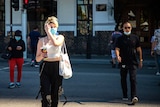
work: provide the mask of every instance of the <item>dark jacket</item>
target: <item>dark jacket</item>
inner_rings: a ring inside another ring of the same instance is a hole
[[[22,39],[18,41],[14,40],[16,39],[11,39],[11,41],[9,43],[8,47],[12,47],[12,51],[10,51],[11,53],[11,58],[23,58],[23,53],[25,50],[25,44],[23,40]],[[17,45],[18,46],[21,46],[22,48],[22,50],[16,50]],[[8,49],[8,48],[7,47],[7,49]]]

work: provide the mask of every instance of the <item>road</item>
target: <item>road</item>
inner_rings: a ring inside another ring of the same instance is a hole
[[[67,102],[64,107],[127,107],[130,102],[126,101],[121,101],[122,95],[120,84],[119,68],[111,68],[111,66],[107,61],[99,59],[100,60],[74,59],[72,61],[73,73],[73,77],[67,80],[63,80],[64,93],[67,98]],[[30,67],[28,60],[24,62],[26,63],[23,68],[22,86],[21,88],[9,89],[7,88],[9,81],[9,73],[7,61],[0,60],[0,107],[40,107],[40,103],[41,97],[37,101],[35,98],[38,92],[39,88],[39,68]],[[154,66],[149,66],[147,61],[142,69],[137,71],[137,93],[139,98],[139,102],[134,106],[139,107],[160,107],[160,76],[155,75],[156,70]],[[59,107],[62,107],[65,99],[62,95],[60,99]],[[15,73],[15,80],[16,78],[16,71]]]

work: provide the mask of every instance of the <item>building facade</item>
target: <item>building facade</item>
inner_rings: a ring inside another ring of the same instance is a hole
[[[155,14],[151,13],[157,9],[156,8],[151,10],[151,4],[150,0],[146,0],[144,2],[137,0],[29,0],[29,4],[27,8],[28,9],[24,9],[23,4],[23,0],[19,0],[19,9],[20,10],[16,11],[12,8],[10,0],[0,0],[0,15],[1,13],[0,22],[1,26],[3,26],[1,32],[3,32],[4,36],[10,35],[10,31],[14,31],[18,29],[23,31],[23,39],[26,40],[27,34],[32,30],[34,25],[38,25],[42,35],[45,35],[43,28],[44,21],[46,20],[48,16],[52,16],[53,15],[57,17],[59,22],[59,27],[58,31],[64,35],[66,39],[68,49],[70,54],[86,54],[88,59],[93,54],[103,55],[110,54],[108,44],[110,37],[111,33],[116,27],[120,26],[121,23],[126,20],[131,22],[133,26],[133,32],[139,36],[141,43],[144,48],[150,48],[150,38],[153,34],[154,29],[157,27],[156,24],[160,18],[155,16],[154,18]]]

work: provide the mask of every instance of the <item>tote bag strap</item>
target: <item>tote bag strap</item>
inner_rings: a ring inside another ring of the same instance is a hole
[[[67,53],[67,50],[65,41],[64,40],[61,50],[62,53]]]

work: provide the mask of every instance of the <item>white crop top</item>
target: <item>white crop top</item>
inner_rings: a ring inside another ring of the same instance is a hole
[[[42,41],[43,41],[43,47],[46,48],[47,52],[47,56],[49,56],[46,58],[55,58],[60,57],[61,47],[63,46],[55,46],[52,44],[48,44],[50,43],[45,44],[44,39],[44,37]]]

